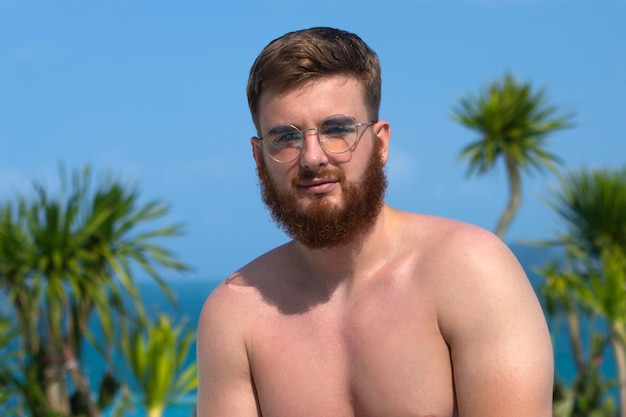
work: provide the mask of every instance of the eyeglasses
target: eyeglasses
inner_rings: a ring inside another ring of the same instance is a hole
[[[357,123],[354,118],[346,115],[337,114],[328,117],[321,122],[317,128],[300,129],[293,125],[283,124],[273,127],[260,139],[273,159],[278,162],[285,163],[294,161],[300,156],[306,147],[305,132],[312,130],[317,130],[319,144],[325,151],[334,154],[341,154],[353,149],[359,138],[358,128],[363,127],[369,127],[377,121]]]

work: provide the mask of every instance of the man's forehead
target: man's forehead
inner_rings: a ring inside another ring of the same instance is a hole
[[[359,104],[366,105],[365,96],[362,84],[354,77],[343,75],[332,75],[307,79],[297,84],[288,87],[282,86],[276,83],[271,84],[264,88],[259,98],[258,115],[261,124],[269,118],[272,119],[276,116],[283,117],[282,115],[269,114],[269,109],[273,108],[276,103],[288,99],[297,101],[317,87],[324,86],[333,93],[339,88],[347,85],[359,95],[357,100]],[[345,94],[327,95],[330,101],[336,97],[337,102],[345,101]],[[342,111],[329,109],[330,113],[319,116],[323,118]],[[300,105],[296,108],[292,107],[286,110],[293,110],[298,113],[302,108]],[[302,101],[302,106],[309,105],[313,106],[320,103],[309,103]],[[284,122],[284,120],[275,122],[278,123]]]

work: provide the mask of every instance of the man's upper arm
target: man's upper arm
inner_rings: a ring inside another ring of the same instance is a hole
[[[205,303],[199,319],[197,338],[198,387],[197,396],[197,417],[237,416],[242,417],[255,417],[260,416],[257,405],[248,359],[242,325],[244,318],[237,310],[229,296],[229,289],[222,283]]]
[[[459,264],[457,274],[449,281],[450,287],[440,311],[442,331],[450,346],[457,402],[460,417],[519,416],[529,417],[552,416],[553,354],[550,337],[542,310],[535,294],[523,270],[515,258],[501,242],[490,235],[480,235],[472,240],[472,245],[457,249],[465,253]]]

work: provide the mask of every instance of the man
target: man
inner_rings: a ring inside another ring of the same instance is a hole
[[[250,110],[258,135],[251,140],[263,197],[275,220],[294,240],[263,255],[234,273],[209,296],[201,314],[198,330],[198,417],[348,417],[385,417],[450,416],[473,417],[551,416],[553,360],[550,338],[540,305],[520,265],[504,244],[488,231],[452,220],[395,210],[383,203],[386,180],[384,172],[390,137],[390,123],[378,119],[381,90],[380,68],[376,55],[357,35],[329,28],[315,28],[287,34],[267,45],[253,65],[247,89]]]

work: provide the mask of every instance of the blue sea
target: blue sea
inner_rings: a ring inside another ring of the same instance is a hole
[[[188,325],[195,329],[198,317],[204,301],[219,282],[218,279],[195,280],[185,279],[168,284],[178,300],[179,308],[175,308],[168,302],[154,283],[146,282],[140,284],[141,293],[150,314],[167,313],[170,317],[177,318],[185,317],[188,321]],[[560,319],[549,319],[554,344],[556,371],[558,377],[569,383],[575,375],[575,371],[570,348],[566,323]],[[554,252],[548,252],[543,249],[515,246],[513,250],[524,267],[535,289],[540,285],[541,279],[535,273],[536,268],[541,266],[549,259],[554,256]],[[189,417],[193,415],[195,400],[195,393],[191,393],[177,404],[166,409],[164,417]],[[96,352],[88,349],[86,353],[86,362],[90,367],[89,372],[94,375],[101,373],[103,368],[102,361]],[[607,351],[602,367],[605,376],[615,379],[615,368],[611,353]],[[128,417],[145,417],[145,412],[137,407],[125,416]],[[190,353],[190,360],[195,360],[195,345]]]

